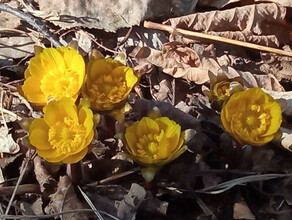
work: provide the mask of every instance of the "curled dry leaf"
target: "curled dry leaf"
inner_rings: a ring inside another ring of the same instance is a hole
[[[67,176],[60,177],[57,192],[50,196],[51,200],[50,204],[46,207],[46,212],[49,213],[57,213],[59,212],[72,210],[79,209],[84,209],[84,208],[83,204],[79,201],[75,193],[69,177],[68,176]],[[84,220],[88,219],[87,215],[85,213],[81,212],[75,212],[77,213],[64,214],[63,217],[64,220],[77,220],[84,219]]]
[[[138,60],[139,64],[135,70],[143,68],[148,64],[148,71],[152,64],[153,65],[161,67],[164,72],[176,78],[182,78],[200,84],[207,83],[212,75],[215,78],[220,75],[225,75],[229,80],[241,78],[245,87],[261,87],[270,90],[285,91],[274,75],[262,73],[263,74],[253,74],[247,71],[239,71],[230,66],[220,66],[216,58],[211,55],[207,49],[199,54],[192,49],[181,43],[175,41],[164,44],[161,51],[146,47],[138,48],[131,54]]]
[[[233,211],[233,219],[240,219],[253,220],[257,219],[255,217],[250,210],[245,202],[246,201],[240,201],[242,202],[237,202],[234,204]]]
[[[14,154],[18,152],[19,152],[20,148],[19,146],[14,140],[11,134],[9,134],[9,130],[8,127],[4,126],[3,126],[1,127],[0,128],[0,153],[5,153]]]
[[[117,212],[117,216],[121,219],[130,220],[134,217],[139,206],[144,199],[146,195],[146,193],[145,189],[137,184],[133,183],[128,193],[121,202],[116,202]]]
[[[240,2],[244,3],[244,1],[240,0],[215,0],[217,1],[211,0],[199,0],[198,4],[201,6],[204,6],[215,7],[219,9],[229,5],[229,4],[234,3],[240,3]],[[292,2],[289,0],[256,0],[252,0],[257,3],[264,2],[269,2],[276,3],[283,6],[288,7],[292,7]]]
[[[261,71],[272,74],[279,80],[283,79],[287,79],[290,81],[292,81],[292,58],[290,57],[286,57],[271,55],[262,55],[263,60],[263,64],[260,67]],[[288,49],[291,51],[291,50],[289,47]]]
[[[40,185],[40,189],[43,194],[47,189],[47,195],[46,195],[47,197],[49,193],[53,191],[57,184],[55,179],[53,179],[51,175],[48,172],[44,165],[44,160],[43,160],[38,156],[36,156],[33,161],[34,161],[34,172],[37,180]]]
[[[282,135],[280,139],[276,141],[276,144],[281,147],[283,147],[289,151],[292,152],[292,131],[289,129],[288,129],[281,127],[280,129],[282,133]]]
[[[149,63],[161,67],[165,73],[169,74],[176,78],[182,78],[201,84],[207,82],[209,79],[208,74],[208,70],[215,71],[217,66],[219,67],[217,63],[205,58],[200,59],[198,54],[190,48],[180,43],[176,42],[171,42],[163,45],[162,52],[148,47],[136,48],[136,50],[133,54],[136,59],[138,59],[140,64]]]
[[[206,32],[215,35],[217,35],[229,38],[263,45],[276,47],[281,44],[285,44],[289,42],[289,33],[285,27],[278,25],[285,18],[286,12],[285,8],[276,4],[266,3],[258,4],[243,6],[221,11],[214,11],[198,13],[176,18],[172,18],[166,21],[165,24],[175,27],[193,31]],[[184,43],[194,42],[196,40],[181,36],[178,39],[174,32],[172,39],[180,40]]]

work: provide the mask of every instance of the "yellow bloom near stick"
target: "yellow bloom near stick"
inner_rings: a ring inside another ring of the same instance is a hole
[[[74,101],[77,99],[79,92],[84,80],[85,72],[85,63],[82,56],[74,49],[63,47],[58,48],[46,48],[41,51],[36,56],[32,58],[25,72],[25,80],[21,89],[25,97],[31,102],[39,106],[44,106],[50,99],[59,100],[64,97],[70,98]]]
[[[133,87],[138,81],[138,77],[134,73],[133,69],[129,67],[124,65],[118,61],[110,58],[95,58],[93,56],[87,66],[87,77],[84,88],[83,93],[83,97],[89,101],[90,106],[93,110],[102,111],[110,111],[116,108],[123,108],[124,101],[126,100]]]
[[[64,98],[58,101],[51,101],[44,108],[44,117],[42,118],[34,119],[31,124],[29,130],[29,139],[32,146],[34,146],[39,156],[52,163],[64,163],[69,164],[78,162],[88,153],[88,146],[92,140],[94,135],[94,129],[93,112],[88,108],[82,106],[79,110],[70,98]]]
[[[268,94],[263,91],[259,88],[252,88],[247,90],[235,93],[230,98],[223,106],[221,113],[221,121],[223,126],[225,130],[233,136],[239,143],[244,144],[248,144],[252,145],[259,146],[263,145],[271,141],[275,138],[279,137],[279,129],[282,121],[281,108],[279,104]]]
[[[144,117],[140,120],[127,127],[124,137],[125,145],[128,153],[127,156],[142,166],[141,171],[143,176],[147,182],[150,182],[154,177],[156,171],[162,166],[172,161],[182,154],[187,148],[185,144],[184,136],[185,137],[184,133],[181,129],[180,125],[175,122],[167,117],[161,117],[157,115],[153,114],[148,117]]]

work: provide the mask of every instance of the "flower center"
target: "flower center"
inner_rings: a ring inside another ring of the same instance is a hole
[[[144,134],[142,137],[138,138],[137,149],[138,147],[137,151],[141,157],[150,157],[154,159],[158,159],[159,157],[159,143],[161,139],[164,134],[164,130],[163,132],[162,130],[160,134],[151,134],[153,133],[148,134]]]
[[[255,105],[251,105],[243,112],[239,112],[238,114],[234,115],[234,126],[236,129],[238,131],[247,129],[249,132],[257,134],[261,134],[265,133],[269,126],[271,121],[271,116],[264,111],[261,107],[262,106],[258,105],[253,104]]]
[[[218,99],[219,100],[224,100],[228,97],[230,96],[230,92],[229,85],[230,87],[230,82],[220,82],[215,85],[213,90],[214,94]]]
[[[47,98],[53,97],[54,99],[58,100],[64,97],[72,97],[78,93],[79,89],[79,76],[76,72],[71,70],[72,69],[67,69],[63,71],[55,70],[49,73],[44,76],[41,82],[41,89],[43,93],[47,96]]]
[[[218,95],[221,96],[230,96],[229,86],[225,85],[224,85],[218,88]]]
[[[56,151],[60,154],[67,154],[73,151],[76,151],[85,139],[85,127],[77,122],[68,117],[65,117],[63,121],[64,122],[57,122],[55,126],[50,127],[49,132],[49,141],[50,143]]]
[[[101,76],[92,84],[90,90],[89,88],[89,93],[90,97],[94,97],[97,102],[102,103],[109,103],[107,102],[115,103],[120,102],[124,95],[126,94],[127,90],[126,82],[123,77],[113,77],[109,75],[104,75],[102,76]]]

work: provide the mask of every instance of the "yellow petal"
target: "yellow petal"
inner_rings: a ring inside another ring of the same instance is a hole
[[[50,101],[48,105],[44,107],[43,112],[44,110],[44,118],[46,122],[49,126],[53,126],[54,125],[58,122],[63,122],[65,117],[69,117],[77,122],[78,121],[77,110],[75,103],[70,99],[66,98],[64,98],[59,101],[54,101],[56,100]]]
[[[79,123],[81,124],[85,124],[84,125],[86,129],[86,133],[85,136],[88,136],[89,134],[93,129],[93,124],[94,126],[93,119],[93,115],[92,111],[89,108],[83,107],[79,110],[79,116],[78,114],[79,119]]]
[[[44,68],[42,63],[43,63],[40,56],[36,56],[31,59],[30,60],[28,68],[29,69],[29,73],[30,75],[35,77],[39,79],[40,80],[41,80],[43,76],[47,73],[48,69]]]
[[[94,130],[91,130],[91,131],[87,137],[86,136],[86,140],[84,146],[86,146],[87,147],[91,142],[94,136]]]
[[[63,159],[64,159],[68,156],[66,155],[63,154],[63,155],[56,157],[50,158],[46,158],[44,157],[45,160],[51,163],[58,164],[58,163],[62,164]]]
[[[31,124],[29,130],[29,139],[31,144],[35,147],[39,149],[44,150],[52,149],[52,146],[49,144],[48,139],[48,134],[49,128],[45,122],[44,119],[40,118],[41,119],[34,119]]]
[[[111,73],[112,69],[112,67],[108,64],[102,59],[103,60],[95,60],[93,64],[90,65],[90,69],[88,69],[88,80],[94,81],[100,77],[107,74]]]
[[[30,72],[29,68],[27,68],[24,73],[24,76],[26,80],[27,78],[32,76]]]
[[[138,142],[138,139],[136,135],[137,127],[137,126],[139,122],[135,122],[130,126],[126,128],[125,137],[126,143],[127,141],[126,147],[129,152],[130,153],[136,155],[137,155],[136,143]]]
[[[63,56],[66,68],[69,69],[70,69],[78,73],[79,75],[79,82],[82,84],[85,73],[85,63],[82,56],[75,50],[64,47],[59,47],[61,48],[57,48],[57,49]]]
[[[282,113],[280,105],[277,102],[273,101],[275,102],[270,102],[263,107],[270,113],[271,117],[270,125],[268,129],[263,136],[268,136],[277,132],[279,129],[281,125],[282,121]]]
[[[133,69],[128,67],[125,69],[126,75],[126,80],[128,89],[129,88],[131,88],[137,83],[138,79],[136,75],[134,73]]]
[[[59,72],[63,72],[65,68],[66,69],[64,60],[62,56],[58,50],[54,48],[48,48],[44,49],[40,55],[39,55],[42,62],[43,68],[43,69],[48,70],[58,70]],[[30,73],[33,75],[33,72]]]
[[[40,82],[37,78],[32,76],[33,77],[30,77],[24,81],[24,85],[22,86],[22,90],[26,98],[30,101],[38,105],[43,105],[45,104],[47,100],[45,96],[40,89]]]
[[[46,150],[36,149],[39,156],[45,158],[46,160],[48,159],[52,159],[57,158],[64,155],[65,157],[68,155],[61,154],[57,152],[58,151],[52,149],[50,150]]]
[[[84,157],[87,153],[88,152],[88,148],[85,148],[85,149],[76,154],[72,155],[69,156],[62,160],[64,161],[61,162],[68,164],[72,164],[77,162],[84,158]]]
[[[150,133],[155,134],[159,133],[159,127],[157,123],[155,121],[148,117],[143,117],[139,122],[137,126],[137,133],[139,137],[140,137],[145,134],[149,134]]]

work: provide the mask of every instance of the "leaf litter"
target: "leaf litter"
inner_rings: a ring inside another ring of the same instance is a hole
[[[52,165],[35,155],[27,140],[26,123],[33,117],[40,117],[40,110],[26,101],[18,92],[17,87],[22,84],[24,71],[36,45],[51,46],[51,38],[37,30],[29,22],[10,13],[0,11],[2,24],[0,31],[0,83],[2,94],[1,105],[0,154],[0,219],[24,218],[91,219],[254,219],[290,219],[292,177],[291,86],[292,72],[291,57],[245,47],[245,42],[291,52],[291,3],[287,1],[210,1],[206,0],[170,1],[104,1],[92,2],[86,1],[38,1],[12,1],[0,2],[27,14],[35,16],[36,21],[42,21],[53,37],[61,44],[66,45],[73,40],[78,41],[82,55],[87,56],[93,48],[99,49],[104,56],[113,56],[123,52],[128,64],[141,74],[140,81],[128,98],[133,110],[125,116],[128,121],[139,120],[156,106],[162,114],[177,122],[184,129],[191,129],[195,131],[187,144],[190,149],[174,161],[161,169],[151,184],[145,183],[133,162],[123,156],[123,144],[113,137],[107,137],[108,123],[101,123],[98,130],[98,138],[92,142],[92,150],[80,164],[81,175],[77,184],[70,180],[70,168],[63,165]],[[283,113],[282,138],[261,147],[237,146],[231,137],[223,131],[220,120],[218,103],[208,99],[205,95],[221,77],[228,80],[237,80],[246,88],[257,87],[264,89],[281,104]],[[207,34],[242,41],[242,46],[180,34],[175,28]],[[175,30],[169,34],[160,30],[144,28],[141,22],[147,19],[170,26]],[[123,131],[124,125],[116,122],[114,133]]]

